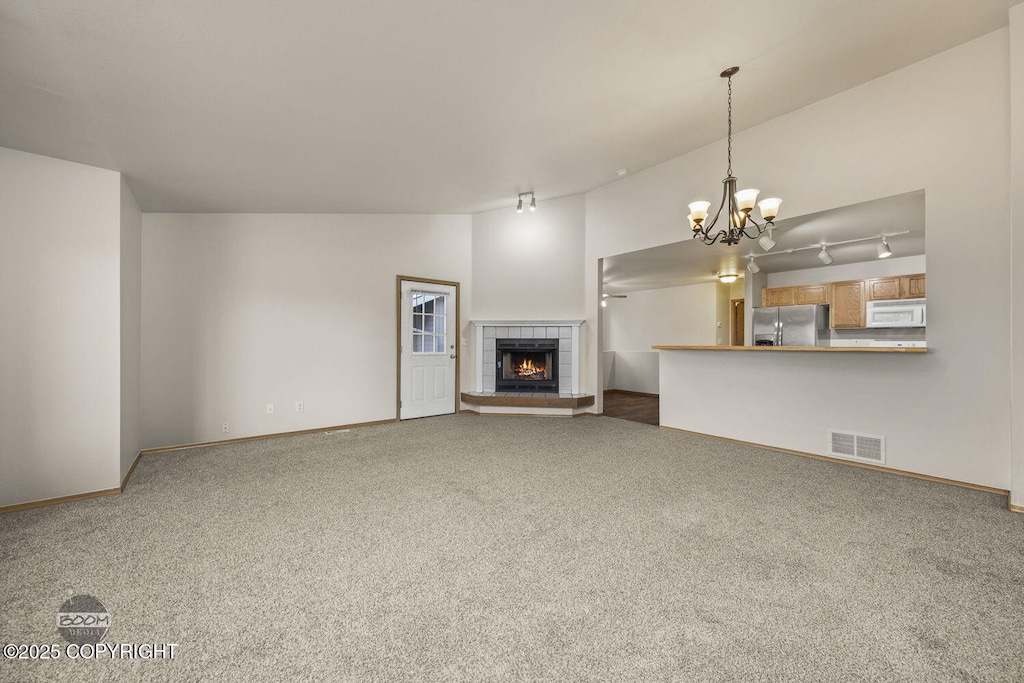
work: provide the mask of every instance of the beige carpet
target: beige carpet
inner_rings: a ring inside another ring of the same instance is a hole
[[[0,680],[417,681],[421,680],[1024,681],[1024,515],[1010,514],[999,496],[674,433],[611,418],[537,419],[458,415],[362,429],[335,435],[311,435],[145,456],[124,495],[0,515],[0,642],[61,643],[54,616],[70,590],[95,595],[113,615],[106,643],[178,643],[173,661],[0,661]]]

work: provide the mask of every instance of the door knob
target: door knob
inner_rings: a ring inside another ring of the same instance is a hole
[[[456,357],[456,355],[455,354],[451,354],[450,357],[451,359],[455,359]]]

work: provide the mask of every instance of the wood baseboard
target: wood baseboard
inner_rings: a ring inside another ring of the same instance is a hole
[[[604,390],[604,394],[614,393],[619,394],[632,395],[646,397],[656,398],[660,398],[660,394],[654,393],[650,393],[633,391],[629,390],[614,389]]]
[[[135,470],[143,453],[139,451],[136,456],[131,465],[129,469],[122,480],[120,488],[120,492],[124,491],[127,485],[127,484]]]
[[[145,455],[178,451],[220,445],[239,443],[292,436],[320,433],[330,431],[372,426],[397,422],[396,417],[382,420],[294,431],[244,437],[222,440],[154,448],[141,450],[139,455]]]
[[[119,494],[121,493],[121,488],[108,489],[47,499],[0,507],[0,514],[41,507],[81,500]]]
[[[1009,497],[1009,490],[1000,489],[944,478],[859,462],[777,447],[676,428],[659,425],[660,429],[719,440],[740,445],[750,446],[798,456],[816,459],[871,470],[965,488]]]
[[[1009,511],[1017,513],[1024,513],[1024,506],[1015,505],[1009,502],[1009,496],[1008,499],[1008,507]]]

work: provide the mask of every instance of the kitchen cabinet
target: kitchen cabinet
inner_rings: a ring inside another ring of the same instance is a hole
[[[925,273],[902,276],[900,277],[901,287],[901,298],[909,298],[913,299],[922,298],[926,298],[926,294]]]
[[[868,301],[909,299],[926,298],[925,274],[917,274],[868,279],[866,296]]]
[[[825,283],[793,287],[794,293],[794,301],[795,305],[811,304],[824,304],[828,302],[828,285]]]
[[[827,283],[820,284],[770,288],[762,289],[762,306],[767,307],[813,304],[822,304],[827,303],[828,287]]]
[[[867,285],[866,297],[868,301],[891,300],[900,298],[900,276],[893,276],[891,277],[873,278],[866,281]]]
[[[762,306],[766,307],[785,306],[794,305],[794,287],[777,287],[773,288],[766,288],[762,290]]]
[[[866,324],[866,301],[867,281],[860,280],[829,283],[830,327],[834,329],[852,328],[864,328]]]

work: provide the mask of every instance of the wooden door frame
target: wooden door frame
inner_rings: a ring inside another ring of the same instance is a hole
[[[729,341],[731,345],[738,341],[737,345],[744,346],[745,339],[736,340],[735,329],[736,309],[735,311],[736,302],[744,302],[744,309],[745,307],[745,298],[730,299],[729,305],[730,307],[730,314],[729,319],[730,323],[729,330]],[[744,317],[746,314],[744,310]]]
[[[441,285],[454,287],[457,300],[456,311],[455,342],[455,349],[456,361],[454,394],[456,415],[460,412],[461,380],[460,370],[461,366],[461,295],[460,282],[401,275],[396,275],[396,320],[397,324],[396,339],[396,356],[397,360],[396,375],[396,421],[401,421],[401,387],[402,377],[401,373],[402,351],[402,282],[407,281]]]

